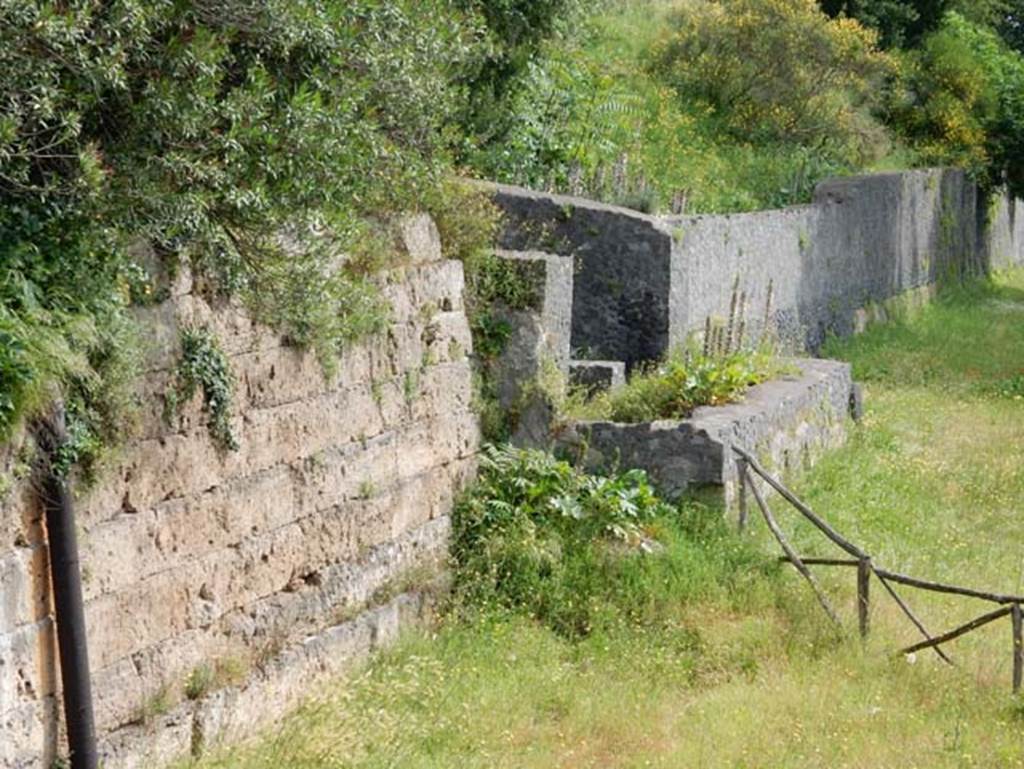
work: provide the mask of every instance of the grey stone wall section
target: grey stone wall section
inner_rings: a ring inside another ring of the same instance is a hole
[[[658,488],[669,497],[707,487],[716,488],[727,508],[733,506],[736,498],[736,463],[731,447],[735,445],[753,452],[770,468],[784,474],[807,466],[828,450],[842,445],[846,439],[853,385],[850,365],[835,361],[804,359],[795,362],[798,373],[753,387],[742,401],[724,406],[697,408],[688,420],[630,424],[585,421],[572,424],[559,439],[561,448],[583,459],[590,469],[644,468]]]
[[[569,380],[571,385],[584,388],[587,393],[591,395],[604,390],[608,390],[625,385],[626,381],[625,363],[614,361],[573,361],[570,363]]]
[[[571,197],[543,194],[497,184],[491,187],[496,202],[505,213],[506,221],[501,247],[519,251],[539,250],[573,257],[574,283],[571,344],[574,358],[620,360],[629,365],[661,356],[669,342],[670,273],[672,248],[671,236],[660,220],[625,209]]]
[[[574,285],[572,258],[538,251],[519,251],[499,250],[495,253],[499,258],[526,263],[533,263],[539,265],[540,282],[534,289],[539,301],[535,310],[544,334],[544,345],[551,357],[563,372],[567,370],[571,353],[572,309]]]
[[[845,335],[858,331],[866,318],[884,315],[875,308],[924,292],[945,280],[1011,267],[1024,260],[1024,221],[1018,201],[997,197],[987,201],[963,171],[943,169],[832,179],[819,184],[811,205],[743,214],[655,217],[579,199],[499,186],[490,188],[508,220],[503,238],[508,247],[553,250],[575,257],[572,335],[573,358],[623,360],[629,365],[660,358],[702,331],[707,317],[726,319],[736,277],[748,298],[747,321],[752,337],[762,332],[766,310],[771,309],[769,323],[791,347],[816,350],[829,334]],[[770,309],[767,303],[769,284],[774,294]]]
[[[491,313],[494,318],[509,325],[510,334],[493,368],[499,405],[511,417],[513,430],[511,440],[515,445],[537,447],[546,445],[554,408],[538,385],[544,374],[544,367],[553,364],[563,377],[568,375],[569,367],[573,283],[571,258],[536,251],[522,252],[501,250],[496,255],[524,267],[520,272],[521,279],[533,281],[532,292],[536,299],[536,307],[524,309],[513,309],[503,306],[494,307]]]
[[[997,198],[989,205],[976,187],[961,170],[933,170],[833,179],[818,185],[813,204],[781,210],[722,216],[677,217],[670,220],[678,235],[673,276],[686,284],[684,304],[673,320],[672,341],[680,341],[702,328],[706,318],[727,316],[733,282],[737,276],[750,301],[750,317],[754,325],[764,317],[769,281],[774,291],[772,320],[783,338],[814,351],[829,334],[846,335],[857,331],[858,312],[929,288],[945,280],[1001,269],[1021,263],[1024,225],[1016,219],[1017,202]]]
[[[223,736],[238,736],[282,714],[320,680],[395,637],[399,627],[429,613],[430,595],[446,564],[450,512],[456,496],[475,471],[480,431],[472,403],[471,335],[464,309],[462,263],[441,260],[436,227],[417,216],[402,229],[408,255],[402,267],[380,277],[380,288],[393,309],[389,330],[344,351],[336,380],[327,381],[313,355],[288,346],[235,305],[213,307],[197,293],[184,271],[170,287],[170,300],[138,313],[151,345],[138,389],[143,404],[138,433],[121,451],[96,488],[79,496],[77,506],[96,711],[106,768],[153,766]],[[47,769],[63,746],[45,540],[39,509],[26,480],[0,496],[0,768]],[[173,380],[180,327],[207,324],[220,340],[238,380],[232,424],[240,440],[240,451],[224,455],[211,444],[198,395],[170,425],[163,418],[163,397]],[[184,697],[183,686],[192,670],[228,659],[242,674],[194,703]],[[23,438],[0,449],[0,471],[18,474]],[[159,712],[142,715],[163,699]]]

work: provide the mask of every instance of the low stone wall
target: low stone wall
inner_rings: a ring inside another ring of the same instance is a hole
[[[819,184],[812,205],[733,215],[654,217],[585,200],[500,186],[492,187],[494,199],[508,215],[504,243],[519,249],[540,248],[573,257],[575,266],[571,341],[574,358],[637,362],[656,359],[703,329],[707,318],[727,318],[736,282],[748,301],[747,326],[756,336],[766,318],[784,338],[813,351],[829,333],[850,334],[868,318],[883,314],[887,304],[908,294],[917,296],[944,279],[1009,267],[1024,261],[1024,217],[1018,216],[1018,201],[1001,198],[987,200],[961,170],[931,170],[835,179]]]
[[[139,431],[96,487],[77,501],[95,701],[105,768],[153,766],[224,736],[238,736],[282,714],[321,679],[396,636],[400,625],[429,612],[431,588],[443,575],[452,500],[473,472],[479,440],[477,418],[472,411],[471,338],[464,310],[462,264],[442,260],[433,223],[420,218],[407,227],[408,263],[380,279],[394,316],[387,333],[345,351],[336,381],[326,381],[314,357],[286,345],[235,306],[211,307],[183,276],[172,288],[172,299],[141,314],[152,347],[139,389],[144,404]],[[22,482],[0,500],[0,767],[48,767],[62,746],[55,643],[42,516],[28,484]],[[197,397],[170,426],[162,418],[164,394],[173,380],[180,327],[206,324],[220,340],[238,379],[232,421],[241,449],[225,455],[212,445]],[[0,470],[11,471],[20,459],[17,445],[0,454]],[[208,686],[198,686],[195,671],[210,672]]]
[[[758,456],[766,467],[784,474],[808,466],[826,451],[845,443],[851,410],[856,400],[849,364],[834,361],[802,359],[793,363],[799,373],[752,387],[742,401],[724,406],[697,408],[688,420],[630,424],[594,421],[572,422],[559,438],[559,448],[579,457],[592,471],[614,468],[643,468],[661,491],[670,497],[698,490],[709,490],[720,497],[727,509],[733,507],[737,497],[737,468],[732,446],[744,448]]]

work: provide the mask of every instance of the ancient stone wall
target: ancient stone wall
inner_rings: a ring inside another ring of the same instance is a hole
[[[895,305],[946,280],[1010,266],[1024,258],[1024,231],[1011,215],[1011,202],[997,197],[989,204],[962,171],[940,170],[841,178],[819,184],[812,205],[749,214],[673,218],[668,224],[676,233],[675,276],[684,286],[684,300],[672,322],[675,340],[701,328],[708,316],[721,317],[728,315],[734,279],[747,294],[751,323],[759,324],[768,305],[768,288],[772,286],[771,318],[782,337],[815,350],[829,333],[847,335]]]
[[[105,768],[148,766],[193,751],[222,736],[238,736],[283,713],[327,676],[394,637],[401,625],[428,610],[431,586],[442,578],[452,500],[472,472],[479,441],[477,419],[471,410],[470,332],[464,311],[462,264],[441,259],[436,232],[429,220],[417,219],[406,228],[408,263],[380,279],[394,313],[388,332],[345,351],[336,380],[326,381],[314,357],[287,345],[234,306],[213,307],[193,290],[186,275],[176,280],[169,300],[140,314],[151,348],[139,389],[143,404],[139,430],[95,488],[77,500],[95,700]],[[27,482],[22,481],[0,501],[0,767],[49,767],[60,745],[59,681],[41,513]],[[198,397],[169,425],[161,413],[177,359],[179,331],[183,326],[209,326],[228,354],[238,380],[232,422],[241,444],[237,452],[221,453],[210,440]],[[0,456],[4,471],[18,470],[19,447],[12,444]]]
[[[494,198],[507,217],[501,243],[504,249],[522,252],[537,251],[573,258],[571,350],[573,358],[623,361],[629,364],[658,357],[668,345],[670,328],[669,317],[672,286],[669,273],[672,253],[671,237],[660,221],[625,209],[579,199],[538,193],[497,184],[494,188]]]
[[[574,358],[635,362],[657,358],[702,330],[708,317],[724,319],[729,313],[734,283],[747,297],[747,326],[756,334],[767,313],[774,329],[794,345],[815,349],[829,333],[848,334],[872,318],[884,316],[897,300],[919,297],[944,279],[1011,266],[1024,260],[1024,217],[1018,216],[1018,202],[998,197],[987,201],[962,171],[931,170],[835,179],[820,184],[810,205],[744,214],[656,217],[574,198],[542,194],[500,186],[494,188],[495,201],[508,213],[504,242],[519,249],[539,248],[574,258],[575,273],[571,343]]]
[[[480,436],[472,400],[471,337],[464,310],[462,265],[442,260],[435,227],[422,217],[406,224],[407,263],[379,279],[394,313],[387,333],[346,350],[336,379],[327,382],[312,355],[288,346],[233,305],[211,306],[182,274],[172,283],[169,300],[139,313],[150,347],[139,389],[142,405],[139,428],[96,487],[77,500],[97,714],[106,769],[153,765],[266,724],[357,657],[395,637],[402,624],[429,613],[432,586],[443,580],[452,499],[472,473]],[[535,313],[517,313],[500,393],[511,409],[548,354],[560,369],[582,376],[581,361],[610,381],[621,380],[623,367],[654,359],[702,328],[707,317],[727,315],[734,283],[747,295],[749,324],[754,330],[771,288],[770,321],[780,332],[814,348],[828,332],[848,333],[907,296],[923,296],[941,279],[1018,264],[1024,255],[1024,222],[1013,200],[984,201],[962,172],[929,171],[836,180],[819,185],[813,205],[741,215],[658,218],[582,200],[495,186],[494,197],[507,213],[502,255],[535,271],[543,301]],[[800,383],[778,382],[756,387],[744,403],[695,415],[688,425],[584,425],[591,460],[645,467],[670,491],[710,482],[730,495],[735,465],[724,460],[731,441],[764,452],[775,469],[842,440],[849,389],[849,370],[807,363]],[[48,767],[60,746],[59,680],[41,512],[27,480],[0,494],[0,767]],[[241,448],[224,454],[211,442],[198,397],[168,424],[164,398],[173,381],[181,328],[205,325],[220,339],[238,379],[232,422]],[[0,477],[19,477],[23,456],[18,442],[0,449]]]
[[[697,408],[688,419],[627,424],[599,421],[572,422],[559,437],[560,446],[596,471],[619,467],[644,469],[661,492],[673,497],[684,493],[705,492],[729,509],[737,502],[737,464],[733,445],[754,453],[770,471],[785,474],[807,468],[822,454],[845,443],[857,394],[849,364],[830,360],[804,359],[794,361],[792,373],[751,388],[740,402],[721,406]]]

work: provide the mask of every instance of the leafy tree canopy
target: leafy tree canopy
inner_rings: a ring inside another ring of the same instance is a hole
[[[915,47],[925,36],[939,27],[946,13],[953,11],[959,12],[970,21],[995,27],[1001,27],[1016,14],[1020,13],[1020,0],[820,0],[821,8],[832,17],[845,16],[856,19],[865,25],[878,30],[884,48]]]
[[[472,58],[480,24],[449,0],[203,0],[193,3],[147,0],[45,2],[0,0],[0,339],[0,435],[61,389],[91,441],[117,420],[96,418],[115,398],[103,392],[129,356],[127,307],[152,296],[145,253],[150,245],[167,263],[190,262],[211,294],[239,294],[257,314],[297,341],[315,346],[328,366],[342,342],[379,325],[384,316],[364,278],[384,249],[373,225],[388,213],[424,205],[445,165],[446,131],[462,104],[451,80]]]

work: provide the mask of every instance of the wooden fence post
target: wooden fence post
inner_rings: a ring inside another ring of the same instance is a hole
[[[1022,643],[1022,613],[1021,604],[1015,602],[1011,608],[1011,612],[1013,639],[1013,693],[1017,694],[1020,692],[1024,675],[1024,643]]]
[[[741,458],[737,462],[737,470],[739,477],[739,496],[738,529],[741,534],[745,531],[749,516],[748,507],[748,497],[747,484],[754,482],[747,470],[747,463],[745,459]]]
[[[858,593],[858,614],[860,634],[862,639],[866,639],[870,631],[870,580],[873,569],[870,558],[864,557],[859,560],[857,577]]]

